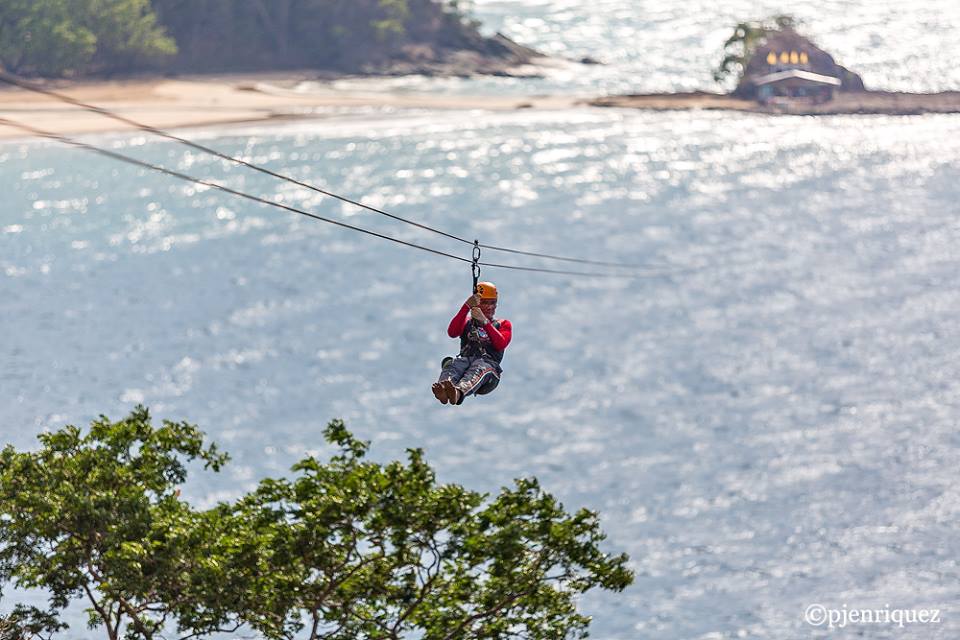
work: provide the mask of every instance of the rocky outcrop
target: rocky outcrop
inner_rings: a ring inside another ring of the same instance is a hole
[[[469,38],[458,38],[456,42],[418,42],[403,46],[398,53],[389,59],[363,66],[361,72],[366,74],[387,75],[418,74],[432,76],[469,76],[479,74],[518,77],[528,77],[540,75],[538,71],[524,67],[544,57],[540,52],[517,43],[498,32],[494,37],[484,37],[479,34]]]
[[[774,115],[845,115],[862,114],[907,116],[929,114],[960,113],[960,92],[944,92],[933,94],[917,94],[879,91],[852,91],[837,94],[833,100],[819,104],[804,102],[772,104],[765,104],[728,95],[701,92],[612,96],[590,100],[587,104],[600,107],[630,108],[659,111],[666,110],[720,110],[741,111]]]
[[[767,58],[772,52],[778,59],[784,51],[789,55],[795,52],[799,56],[805,54],[806,63],[788,62],[781,66],[788,68],[797,68],[823,75],[838,78],[841,82],[840,91],[849,92],[860,92],[865,91],[863,80],[859,75],[838,64],[831,55],[791,28],[785,27],[766,38],[764,43],[758,47],[746,65],[741,79],[734,93],[738,97],[752,94],[752,83],[753,79],[770,73],[781,65],[771,66]]]

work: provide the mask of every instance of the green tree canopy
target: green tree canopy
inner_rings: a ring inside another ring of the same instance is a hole
[[[357,71],[401,56],[404,45],[424,43],[440,48],[468,48],[482,46],[482,39],[476,32],[475,25],[467,23],[458,5],[447,0],[244,0],[152,0],[152,6],[169,32],[177,41],[180,53],[171,63],[174,68],[184,70],[315,68]]]
[[[199,534],[201,516],[177,497],[176,486],[186,480],[186,462],[197,458],[216,471],[227,459],[212,446],[204,447],[201,432],[189,424],[165,422],[161,428],[152,427],[147,410],[139,406],[128,418],[114,423],[103,417],[93,423],[86,435],[73,426],[39,436],[41,447],[38,452],[21,453],[8,446],[0,454],[0,585],[10,580],[20,587],[45,589],[50,595],[50,614],[54,614],[76,599],[87,600],[90,627],[104,627],[110,640],[118,640],[124,627],[138,637],[152,637],[178,609],[177,592],[188,592],[204,568],[203,539]]]
[[[493,56],[514,55],[477,31],[477,24],[465,17],[464,3],[451,0],[5,0],[0,3],[0,65],[13,73],[55,76],[145,70],[197,72],[306,68],[329,69],[355,72],[379,68],[396,60],[440,60],[447,51],[467,49]]]
[[[216,472],[227,459],[192,424],[168,422],[153,428],[147,411],[140,407],[119,423],[101,417],[86,434],[71,426],[40,436],[41,449],[22,453],[8,446],[0,454],[0,585],[45,589],[50,594],[48,611],[20,608],[0,622],[0,633],[16,628],[27,638],[55,634],[63,627],[58,615],[72,600],[86,600],[91,628],[102,628],[110,640],[152,638],[175,629],[182,639],[248,626],[268,638],[308,637],[312,640],[524,638],[548,640],[585,636],[590,619],[575,610],[576,597],[594,587],[620,591],[632,582],[625,555],[612,556],[599,549],[604,538],[596,514],[585,509],[570,514],[533,479],[520,480],[494,497],[438,482],[420,450],[409,450],[406,460],[381,464],[366,460],[369,444],[356,439],[339,420],[329,423],[324,434],[339,452],[326,462],[310,456],[295,465],[293,479],[264,479],[254,491],[208,510],[196,510],[179,497],[177,486],[186,480],[186,463],[194,459]]]
[[[148,0],[4,0],[0,5],[0,65],[14,73],[54,76],[95,71],[128,70],[175,53],[176,45],[159,25]]]

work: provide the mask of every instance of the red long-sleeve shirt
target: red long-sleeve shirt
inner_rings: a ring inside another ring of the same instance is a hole
[[[489,337],[493,348],[499,351],[505,350],[511,339],[512,335],[512,326],[509,320],[498,319],[499,329],[491,322],[487,321],[483,328]],[[464,304],[456,315],[452,319],[448,327],[448,336],[452,338],[459,338],[463,332],[470,318],[470,309],[468,305]]]

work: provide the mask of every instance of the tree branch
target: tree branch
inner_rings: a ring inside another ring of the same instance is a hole
[[[431,564],[427,569],[428,580],[425,581],[417,598],[398,619],[391,629],[393,635],[396,635],[401,625],[416,609],[425,599],[430,592],[432,584],[440,574],[439,565],[439,557],[434,551],[437,561]],[[431,575],[432,568],[436,569]]]
[[[139,616],[140,611],[135,608],[121,596],[117,595],[116,601],[122,611],[127,613],[135,627],[143,636],[149,640],[153,637],[153,633],[149,631]],[[103,578],[92,566],[88,564],[87,569],[95,580],[99,582],[103,582]]]
[[[211,629],[200,631],[196,631],[185,636],[181,636],[178,640],[188,640],[211,632],[222,633],[234,633],[243,626],[244,622],[239,622],[231,628],[224,628],[218,627]]]
[[[111,628],[112,618],[112,612],[105,611],[100,604],[94,597],[90,589],[88,584],[84,583],[83,588],[95,609],[101,617],[107,630],[110,640],[117,640],[117,629]],[[119,621],[120,617],[118,614],[117,621],[117,627],[119,627]]]
[[[505,598],[492,608],[488,610],[476,613],[466,618],[455,628],[442,639],[444,640],[452,640],[458,636],[463,629],[479,620],[497,613],[505,607],[522,597],[534,592],[538,586],[539,581],[535,576],[536,583],[532,585],[527,589],[509,596]],[[539,569],[548,555],[545,549],[540,555],[534,567],[535,571]]]

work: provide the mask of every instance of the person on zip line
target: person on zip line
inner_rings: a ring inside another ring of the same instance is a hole
[[[479,282],[476,288],[476,292],[468,298],[448,326],[448,337],[460,339],[460,354],[455,358],[446,358],[438,381],[432,385],[433,394],[443,404],[460,405],[468,395],[484,395],[490,393],[498,386],[502,371],[500,363],[512,336],[512,326],[509,320],[494,318],[498,300],[497,286],[489,282]]]

